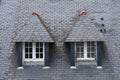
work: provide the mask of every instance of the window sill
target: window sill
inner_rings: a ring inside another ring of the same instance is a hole
[[[77,61],[91,61],[95,60],[95,58],[77,58]]]
[[[103,69],[102,66],[97,66],[97,69]]]
[[[77,65],[97,65],[96,61],[94,60],[77,60],[76,64],[77,62]]]
[[[44,61],[44,59],[34,59],[36,60],[32,59],[28,59],[27,61],[27,59],[23,61],[27,62],[31,62],[40,61]]]
[[[44,66],[43,69],[50,69],[50,67],[48,66]]]
[[[44,65],[44,61],[25,61],[24,60],[23,65]]]
[[[17,67],[18,70],[25,69],[22,67]]]
[[[71,66],[70,69],[77,69],[76,66]]]

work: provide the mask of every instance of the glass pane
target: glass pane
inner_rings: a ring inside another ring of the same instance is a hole
[[[28,42],[25,42],[25,47],[28,47]]]
[[[84,53],[81,53],[81,58],[84,58]]]
[[[90,58],[90,53],[89,54],[88,52],[87,57]]]
[[[87,42],[87,46],[90,46],[90,42]]]
[[[36,48],[36,52],[39,52],[39,48]]]
[[[28,48],[25,48],[25,52],[28,52]]]
[[[40,47],[43,47],[43,43],[40,43]]]
[[[91,50],[91,52],[95,52],[95,47],[92,47]]]
[[[91,42],[91,46],[95,46],[95,43],[93,42]]]
[[[76,51],[77,53],[76,54],[77,58],[84,58],[84,42],[78,42],[80,43],[76,43]]]
[[[81,48],[81,52],[84,52],[84,48],[82,46]]]
[[[90,47],[87,47],[87,51],[90,52]]]
[[[79,52],[79,48],[77,46],[77,52]]]
[[[40,58],[43,58],[43,54],[40,54]]]
[[[36,47],[39,47],[39,42],[37,42],[36,45]]]
[[[79,43],[76,43],[76,46],[79,46]]]
[[[28,54],[25,54],[25,58],[28,58]]]
[[[92,54],[92,58],[95,58],[95,54],[93,52]]]
[[[29,47],[32,47],[32,42],[29,42]]]
[[[32,52],[32,48],[29,48],[29,52]]]
[[[80,46],[84,46],[84,42],[82,42],[81,41]]]
[[[29,54],[29,58],[32,58],[32,54]]]
[[[77,58],[80,58],[80,54],[79,52]]]
[[[39,58],[39,54],[36,54],[36,58]]]
[[[79,53],[76,53],[76,57],[79,58]]]
[[[40,52],[43,52],[43,48],[40,48]]]

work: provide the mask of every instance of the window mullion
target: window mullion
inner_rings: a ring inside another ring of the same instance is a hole
[[[35,50],[36,52],[35,48],[36,50],[35,42],[31,43],[33,44],[32,48],[33,50],[32,54],[33,56],[33,60],[35,60]]]
[[[84,42],[84,58],[87,59],[87,42]]]

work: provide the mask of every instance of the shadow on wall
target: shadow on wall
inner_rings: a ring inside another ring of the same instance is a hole
[[[49,46],[50,50],[49,48],[50,58],[50,65],[51,67],[51,63],[52,63],[54,58],[53,58],[56,54],[57,50],[56,45],[55,43],[50,43]]]
[[[107,44],[108,43],[104,42],[103,51],[103,57],[102,62],[105,63],[105,61],[109,61],[109,54]]]

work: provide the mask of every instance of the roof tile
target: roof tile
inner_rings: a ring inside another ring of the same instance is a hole
[[[30,41],[34,42],[38,42],[36,41],[43,42],[53,42],[53,40],[50,36],[46,29],[44,27],[40,22],[38,18],[34,15],[30,15],[30,19],[27,21],[25,21],[29,23],[28,24],[24,26],[23,27],[21,30],[21,32],[20,30],[14,40],[17,42],[32,42]]]

